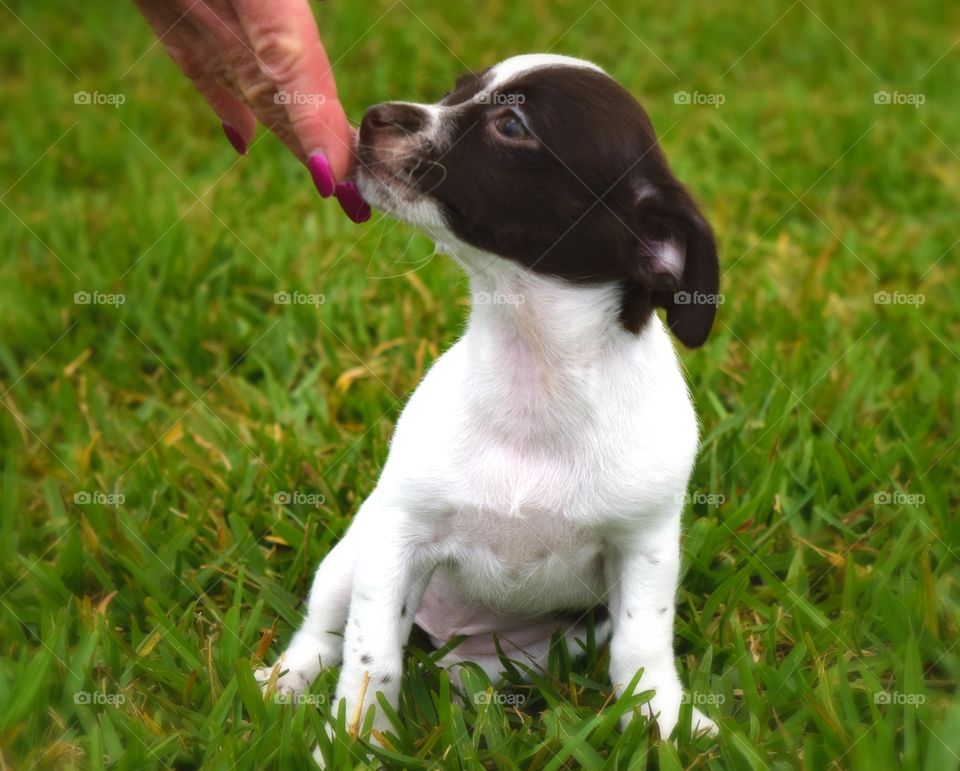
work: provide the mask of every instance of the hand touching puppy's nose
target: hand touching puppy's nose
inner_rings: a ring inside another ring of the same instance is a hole
[[[221,120],[228,140],[239,153],[245,154],[255,134],[257,120],[275,133],[298,159],[306,164],[318,192],[324,197],[335,195],[351,218],[359,222],[369,218],[371,212],[348,177],[352,168],[355,136],[337,96],[336,84],[307,0],[274,0],[268,4],[255,0],[136,0],[137,4],[175,62],[198,89]]]

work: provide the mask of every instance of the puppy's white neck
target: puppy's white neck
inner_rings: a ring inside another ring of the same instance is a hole
[[[482,430],[499,435],[506,443],[555,449],[574,436],[584,437],[584,426],[602,421],[611,408],[611,394],[634,391],[628,384],[637,382],[636,355],[656,342],[628,332],[619,322],[621,291],[616,285],[578,286],[554,278],[538,275],[505,259],[484,255],[485,260],[457,258],[469,275],[472,293],[472,311],[463,343],[469,360],[468,408]]]
[[[475,263],[465,264],[471,285],[472,308],[467,334],[472,340],[523,351],[540,364],[555,369],[568,362],[581,366],[608,353],[611,346],[628,342],[628,337],[619,322],[621,291],[616,285],[577,286],[559,279],[541,276],[501,258],[492,258],[493,262],[478,267]]]

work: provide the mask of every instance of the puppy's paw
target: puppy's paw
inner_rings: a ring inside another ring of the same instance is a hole
[[[309,673],[302,670],[290,669],[284,662],[284,658],[282,655],[280,660],[271,668],[266,667],[255,670],[254,677],[266,693],[270,690],[272,682],[276,678],[273,690],[278,701],[294,701],[299,696],[307,691],[312,681]]]
[[[321,670],[322,666],[331,666],[337,663],[335,653],[327,650],[315,639],[302,635],[297,635],[288,648],[273,667],[266,667],[256,670],[254,676],[266,691],[275,680],[276,693],[296,697],[306,692]]]
[[[695,706],[692,711],[691,724],[691,735],[696,736],[701,735],[716,736],[719,731],[718,727],[714,721],[705,715],[698,709]]]
[[[313,747],[312,758],[321,769],[325,769],[329,766],[335,768],[338,761],[336,755],[329,765],[325,759],[319,742]],[[378,731],[386,731],[389,727],[389,722],[384,718],[379,729],[375,723],[374,730],[368,735],[363,736],[370,744],[383,747],[383,744],[378,736]],[[332,725],[328,723],[325,726],[325,733],[331,744],[338,743],[344,746],[344,740],[338,738]],[[374,760],[373,756],[366,753],[361,753],[370,763]],[[384,767],[378,764],[368,766],[380,768]],[[346,739],[352,745],[355,739]],[[377,709],[377,713],[382,715],[382,710]],[[350,713],[348,704],[348,715]],[[364,768],[369,767],[363,764]]]
[[[678,678],[671,673],[667,673],[657,682],[652,676],[649,681],[642,679],[640,683],[640,689],[650,688],[655,691],[650,700],[639,708],[641,714],[657,724],[660,736],[664,739],[670,735],[677,723],[683,696],[683,690]],[[632,711],[623,715],[620,720],[622,730],[626,728],[636,713]]]
[[[666,740],[673,732],[678,723],[681,711],[681,704],[686,703],[687,697],[679,687],[670,682],[658,689],[649,703],[641,708],[644,715],[657,723],[658,728],[661,739]],[[706,735],[713,736],[718,735],[718,727],[715,722],[694,706],[691,711],[690,726],[690,736]],[[621,718],[621,727],[625,728],[632,718],[632,714],[628,713]]]
[[[326,769],[326,762],[322,754],[319,746],[315,746],[312,755],[313,759],[317,765],[321,769]]]
[[[708,717],[696,707],[692,707],[690,721],[690,736],[695,737],[701,735],[714,736],[718,734],[718,727],[715,722]],[[680,719],[680,709],[678,706],[676,711],[669,710],[658,713],[655,717],[660,733],[661,739],[665,739],[672,734]]]

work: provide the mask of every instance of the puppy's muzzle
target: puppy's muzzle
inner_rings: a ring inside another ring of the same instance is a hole
[[[386,205],[389,211],[393,197],[398,196],[407,201],[416,200],[433,188],[428,178],[439,167],[430,160],[435,148],[430,112],[414,103],[389,102],[375,105],[367,110],[360,125],[358,153],[361,169],[359,178],[371,180],[375,187],[364,189],[364,194],[373,194],[381,206]],[[376,184],[386,188],[392,197],[382,201],[376,192]]]
[[[389,102],[376,105],[367,110],[362,121],[360,129],[360,139],[362,143],[371,145],[380,144],[385,141],[393,141],[407,138],[423,130],[427,121],[427,116],[423,110],[413,105]]]

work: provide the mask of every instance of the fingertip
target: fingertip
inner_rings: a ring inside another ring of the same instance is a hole
[[[356,133],[352,128],[338,103],[334,104],[328,101],[322,106],[326,109],[310,113],[300,112],[291,116],[291,124],[303,147],[308,150],[308,156],[320,153],[326,158],[334,180],[339,181],[349,179],[355,165]]]
[[[344,181],[336,185],[334,194],[342,209],[352,221],[358,224],[365,222],[372,216],[371,208],[360,192],[355,183],[348,181]]]
[[[314,184],[321,197],[328,198],[334,191],[334,177],[328,160],[325,154],[320,151],[315,151],[309,155],[306,164]]]
[[[223,132],[233,148],[240,156],[246,156],[248,148],[247,144],[238,130],[234,126],[227,122],[221,122]]]
[[[307,154],[308,162],[315,156],[323,157],[333,181],[345,180],[350,178],[354,167],[354,156],[352,146],[343,146],[337,141],[320,146],[316,146]]]

